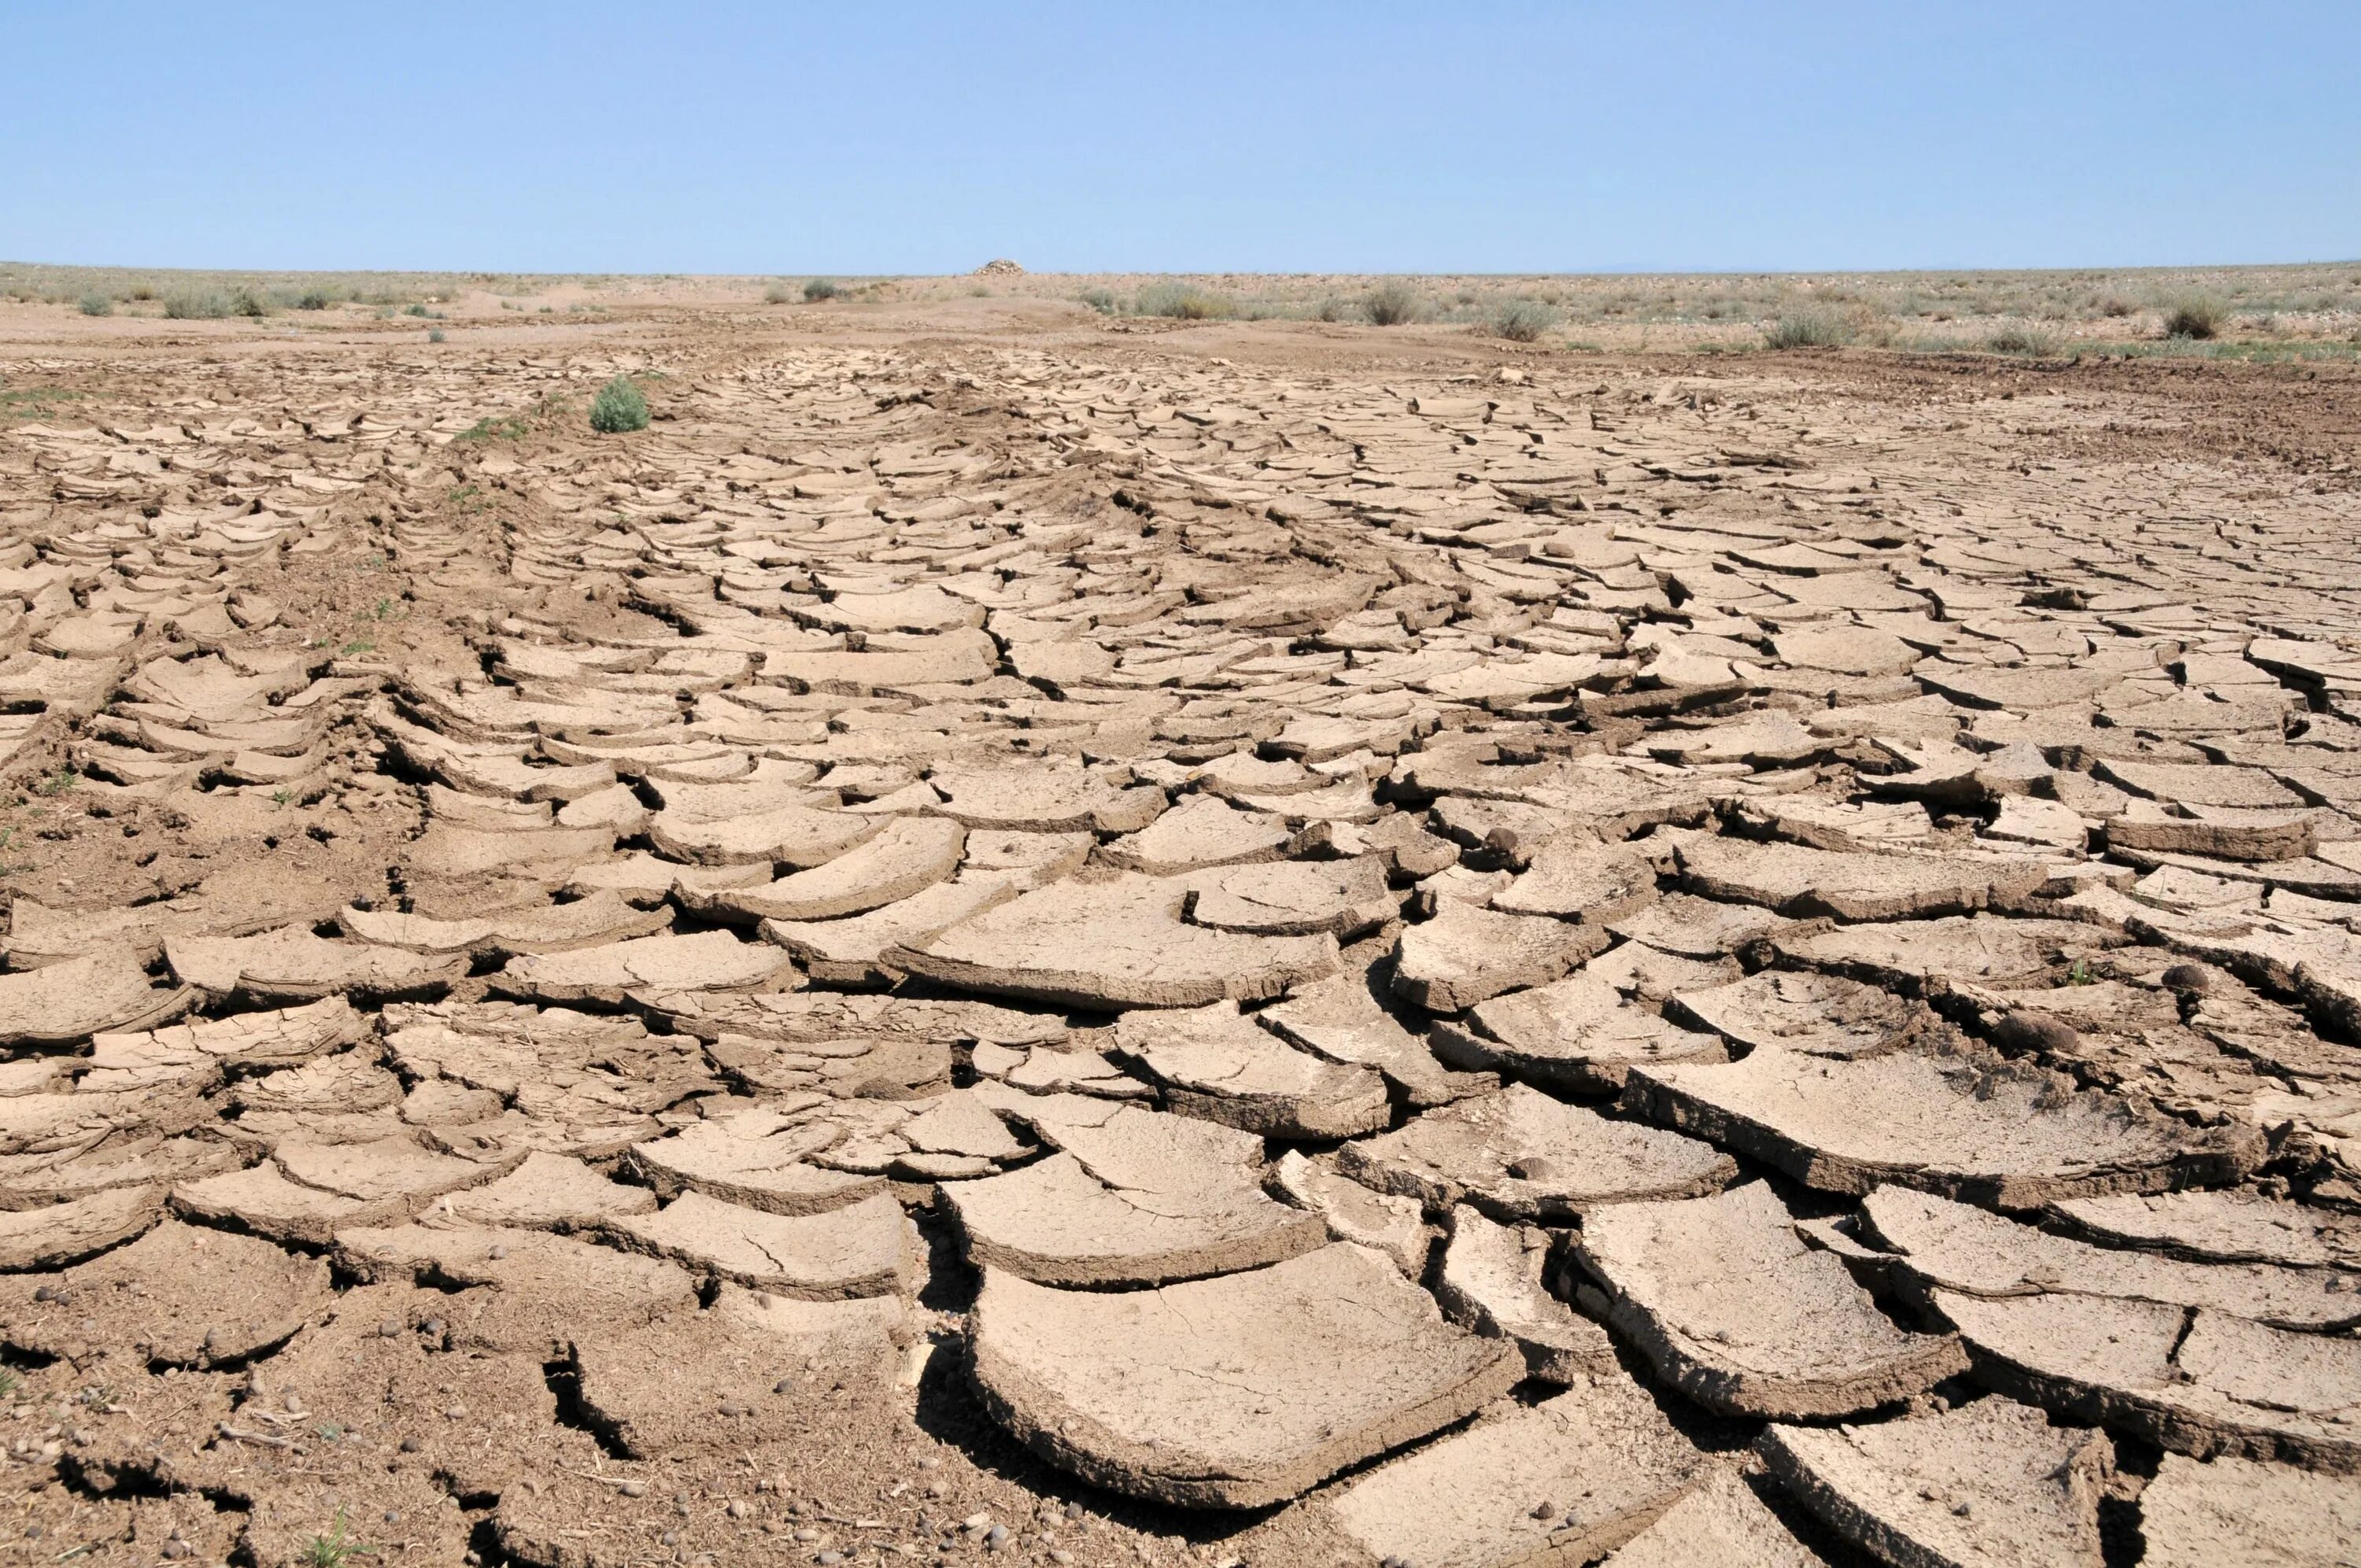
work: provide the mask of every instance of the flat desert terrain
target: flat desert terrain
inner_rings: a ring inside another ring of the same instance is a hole
[[[203,279],[0,269],[0,1562],[405,1568],[969,1563],[1428,1568],[2344,1563],[2361,1530],[2361,268],[2189,278],[1421,281],[1405,323],[1369,323],[1367,280],[805,280]],[[620,376],[653,417],[602,433],[588,411]]]

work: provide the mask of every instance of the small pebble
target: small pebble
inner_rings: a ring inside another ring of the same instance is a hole
[[[454,1404],[444,1412],[446,1418],[455,1420],[464,1419],[467,1413],[467,1408],[462,1404]]]
[[[160,1550],[160,1555],[169,1560],[177,1560],[184,1558],[192,1554],[192,1549],[184,1542],[175,1540],[170,1540],[165,1542]]]
[[[384,1512],[384,1522],[390,1524],[399,1524],[401,1518],[399,1510],[389,1509]]]
[[[403,1326],[400,1319],[387,1318],[379,1324],[379,1332],[381,1337],[391,1338],[397,1337],[401,1333]]]
[[[496,1261],[506,1259],[509,1251],[504,1245],[496,1245],[489,1249],[487,1255],[489,1259]]]
[[[734,1519],[742,1519],[751,1516],[753,1511],[752,1505],[742,1499],[732,1499],[727,1506],[725,1510],[729,1517]]]
[[[984,1537],[984,1543],[988,1551],[997,1552],[1003,1550],[1010,1540],[1010,1533],[1005,1525],[994,1524]]]
[[[668,1546],[676,1546],[679,1542],[681,1538],[678,1530],[665,1531],[661,1538],[662,1544]]]
[[[283,1409],[290,1414],[302,1414],[304,1410],[304,1402],[299,1393],[289,1391],[282,1398]]]
[[[2205,969],[2191,964],[2177,964],[2169,967],[2161,973],[2161,982],[2170,990],[2203,994],[2210,987],[2210,978]]]
[[[820,1531],[806,1526],[798,1529],[793,1532],[793,1539],[799,1542],[815,1542],[821,1539]]]
[[[1530,1517],[1539,1520],[1547,1520],[1555,1517],[1557,1512],[1556,1505],[1552,1501],[1544,1499],[1534,1506],[1530,1512]]]
[[[618,1488],[621,1496],[633,1498],[643,1497],[646,1494],[646,1487],[643,1482],[634,1479],[621,1482]]]
[[[421,1452],[423,1444],[414,1437],[404,1437],[399,1445],[400,1452],[412,1453]]]
[[[782,1377],[773,1386],[773,1393],[780,1395],[785,1395],[792,1392],[794,1386],[794,1380],[790,1377]]]
[[[421,1324],[421,1331],[430,1338],[441,1338],[445,1332],[446,1325],[444,1320],[436,1317],[430,1318]]]
[[[818,1553],[815,1559],[816,1563],[829,1565],[844,1563],[845,1559],[843,1552],[833,1550],[826,1550]]]
[[[718,1408],[719,1414],[726,1418],[735,1418],[748,1413],[747,1408],[733,1401],[723,1401]]]

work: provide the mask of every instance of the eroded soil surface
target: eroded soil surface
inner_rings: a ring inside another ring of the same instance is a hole
[[[2350,1561],[2361,1497],[2361,644],[2352,375],[2235,365],[2031,367],[1866,356],[1617,360],[1299,324],[1140,330],[1064,310],[952,302],[850,325],[680,305],[443,345],[8,324],[7,385],[52,389],[0,424],[0,855],[12,904],[0,989],[0,1547],[8,1562],[624,1564],[874,1562],[1733,1564]],[[597,436],[582,410],[619,368],[640,373],[653,426]]]

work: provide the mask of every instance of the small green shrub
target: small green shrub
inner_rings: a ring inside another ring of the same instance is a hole
[[[177,291],[165,296],[164,315],[169,319],[185,320],[225,318],[232,313],[232,302],[228,296],[217,291]]]
[[[232,298],[232,311],[236,314],[252,319],[259,319],[269,314],[269,306],[264,298],[251,288],[241,288]]]
[[[427,339],[430,344],[440,344],[446,341],[446,334],[440,327],[430,329]]]
[[[1183,320],[1203,320],[1225,318],[1235,313],[1235,303],[1225,297],[1185,283],[1172,281],[1151,284],[1141,291],[1137,303],[1137,313]]]
[[[423,303],[412,303],[404,310],[403,313],[416,318],[427,318],[431,313]]]
[[[1078,302],[1102,314],[1113,314],[1117,305],[1116,297],[1108,290],[1102,288],[1090,288],[1082,291],[1077,297]]]
[[[113,314],[114,305],[113,301],[105,295],[93,292],[82,294],[77,302],[79,312],[85,316],[107,316]]]
[[[1368,292],[1363,302],[1364,313],[1371,323],[1382,327],[1407,323],[1415,320],[1420,313],[1421,302],[1416,293],[1405,280],[1389,280]]]
[[[1488,325],[1495,335],[1518,343],[1532,343],[1559,322],[1559,313],[1537,301],[1515,300],[1499,306],[1491,313]]]
[[[2164,321],[2164,336],[2173,339],[2209,340],[2216,337],[2226,323],[2227,312],[2219,302],[2202,296],[2191,296],[2175,302],[2168,308]]]
[[[831,280],[821,278],[814,278],[803,284],[802,294],[807,302],[818,302],[836,298],[840,291],[838,284]]]
[[[1987,336],[1983,345],[1992,353],[2037,356],[2051,355],[2057,351],[2059,341],[2053,334],[2029,323],[2013,323],[1996,330]]]
[[[589,422],[595,433],[610,433],[639,431],[646,428],[650,419],[648,407],[643,395],[627,376],[618,375],[604,386],[593,400],[589,411]]]
[[[774,281],[766,288],[763,297],[764,302],[772,304],[782,304],[791,302],[796,296],[796,291],[785,281]]]
[[[1347,302],[1338,296],[1328,296],[1319,302],[1312,312],[1313,319],[1324,323],[1341,323],[1353,319],[1356,313]]]
[[[306,311],[318,311],[324,310],[335,302],[335,296],[326,288],[314,287],[303,291],[297,296],[296,308]]]
[[[1823,309],[1804,309],[1781,315],[1765,333],[1766,346],[1775,349],[1840,346],[1853,339],[1854,332],[1851,323],[1839,313]]]

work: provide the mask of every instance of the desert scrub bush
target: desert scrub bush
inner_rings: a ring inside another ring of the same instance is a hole
[[[1363,313],[1371,323],[1379,326],[1390,326],[1413,322],[1420,313],[1421,301],[1408,283],[1400,280],[1389,280],[1370,291],[1363,301]]]
[[[1223,318],[1235,314],[1235,305],[1227,298],[1183,282],[1159,282],[1140,291],[1136,313],[1182,320],[1204,320]]]
[[[233,304],[228,295],[218,291],[207,290],[176,291],[165,296],[163,314],[170,320],[224,319],[232,313]]]
[[[837,298],[840,291],[840,287],[834,280],[824,278],[815,278],[807,281],[802,287],[802,298],[808,302],[817,302]]]
[[[650,416],[645,398],[629,377],[619,374],[608,382],[594,398],[589,410],[589,423],[595,432],[609,433],[640,431],[647,427]]]
[[[336,296],[329,290],[319,286],[302,290],[296,297],[295,305],[300,311],[324,311],[335,302]]]
[[[1780,315],[1764,333],[1766,345],[1774,349],[1840,346],[1852,339],[1855,332],[1850,321],[1837,312],[1816,308],[1794,311]]]
[[[2227,311],[2217,302],[2203,296],[2191,296],[2174,302],[2167,308],[2162,325],[2166,338],[2209,340],[2217,336],[2226,321]]]
[[[438,327],[428,330],[427,340],[430,344],[440,344],[446,341],[446,334],[443,329]]]
[[[1339,297],[1332,295],[1323,298],[1317,302],[1312,313],[1312,319],[1324,323],[1341,323],[1353,319],[1357,313],[1346,301]]]
[[[83,294],[77,302],[77,307],[82,314],[88,316],[105,316],[113,314],[114,302],[106,295],[93,292]]]
[[[1517,343],[1533,343],[1558,323],[1559,315],[1555,310],[1536,301],[1514,300],[1500,304],[1491,312],[1487,324],[1493,334]]]
[[[2055,334],[2029,323],[2013,323],[1994,330],[1984,339],[1984,347],[1992,353],[2034,356],[2047,356],[2057,352],[2058,340]]]
[[[785,281],[774,281],[766,288],[763,296],[764,302],[772,304],[782,304],[791,302],[796,296],[796,291]],[[544,310],[549,309],[544,305]]]
[[[1079,302],[1101,314],[1113,314],[1116,308],[1117,301],[1112,291],[1103,288],[1088,288],[1075,297]]]

